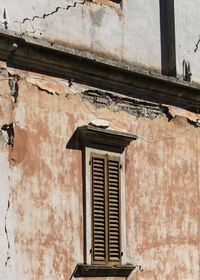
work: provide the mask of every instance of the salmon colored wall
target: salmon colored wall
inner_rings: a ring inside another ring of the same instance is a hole
[[[142,272],[137,268],[128,279],[147,280],[156,279],[162,279],[199,280],[200,254],[200,245],[199,166],[199,128],[195,127],[184,117],[175,116],[170,122],[166,116],[151,120],[146,118],[137,118],[123,111],[115,112],[112,105],[99,108],[82,99],[82,92],[92,88],[69,81],[10,68],[5,71],[19,76],[17,101],[11,108],[12,113],[11,120],[14,124],[14,147],[9,147],[10,183],[11,205],[9,211],[8,232],[12,254],[7,264],[4,279],[29,280],[58,280],[70,279],[76,264],[83,263],[83,197],[82,174],[82,155],[77,142],[73,149],[65,148],[77,127],[88,123],[95,118],[107,119],[110,123],[109,128],[138,135],[139,139],[131,143],[125,151],[126,169],[126,248],[127,262],[142,266]],[[6,72],[2,77],[6,78]]]

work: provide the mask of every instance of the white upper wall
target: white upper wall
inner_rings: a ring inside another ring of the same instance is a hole
[[[1,25],[4,29],[3,19],[4,7],[6,11],[9,24],[8,29],[22,34],[39,38],[46,41],[93,52],[108,58],[112,58],[137,66],[139,66],[160,72],[161,63],[160,46],[160,31],[159,4],[159,0],[122,0],[121,5],[108,0],[93,0],[92,2],[81,0],[58,0],[54,1],[42,0],[36,0],[32,1],[24,0],[2,0],[0,6],[0,13],[2,17]]]
[[[122,0],[124,4],[123,5],[124,26],[123,37],[123,41],[122,49],[123,59],[129,62],[135,62],[142,65],[143,67],[147,67],[155,70],[156,69],[160,71],[161,65],[161,60],[160,31],[160,20],[159,1],[155,0]]]
[[[190,63],[192,75],[192,81],[200,83],[200,41],[199,43],[200,35],[200,25],[199,14],[200,0],[186,1],[188,0],[175,0],[175,15],[176,37],[176,50],[177,70],[177,74],[182,77],[183,74],[182,63],[184,59]]]
[[[159,0],[121,0],[121,5],[108,0],[95,0],[91,1],[85,0],[57,0],[53,1],[45,0],[2,0],[0,4],[0,14],[1,16],[0,27],[5,28],[3,16],[6,8],[6,16],[8,20],[8,29],[24,35],[35,37],[49,42],[92,52],[107,58],[118,60],[132,65],[160,72],[161,68],[160,18]],[[176,65],[178,77],[183,78],[183,71],[182,64],[184,59],[190,62],[192,75],[192,81],[200,82],[200,69],[199,65],[200,53],[200,26],[198,5],[200,1],[174,0],[175,6],[175,25],[176,47]]]

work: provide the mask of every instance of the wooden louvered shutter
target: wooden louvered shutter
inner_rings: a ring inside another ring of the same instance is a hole
[[[92,264],[120,264],[121,259],[120,248],[120,163],[119,159],[111,157],[107,155],[102,155],[92,154],[91,159],[92,205]]]
[[[106,224],[105,226],[106,221],[106,217],[105,196],[105,179],[106,165],[105,158],[101,157],[93,156],[92,159],[92,212],[92,216],[93,248],[93,263],[99,263],[106,262]]]
[[[109,255],[109,262],[115,263],[116,262],[120,262],[121,255],[120,244],[120,164],[119,160],[113,159],[108,159],[108,163],[107,167],[108,171],[108,221],[108,233]]]

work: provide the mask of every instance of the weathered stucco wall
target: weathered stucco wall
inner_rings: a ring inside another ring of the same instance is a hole
[[[199,264],[199,140],[199,130],[188,124],[187,119],[180,117],[176,117],[169,122],[165,119],[159,120],[149,121],[142,119],[136,122],[135,127],[136,133],[151,142],[146,142],[142,140],[136,141],[127,151],[127,182],[129,193],[127,197],[128,203],[127,213],[128,217],[127,221],[130,226],[127,237],[130,259],[134,251],[134,259],[144,267],[144,272],[137,276],[136,279],[199,279],[200,275]],[[134,243],[135,250],[131,249]]]
[[[199,152],[200,148],[198,118],[195,114],[162,105],[152,104],[129,98],[124,99],[117,93],[106,92],[69,81],[5,67],[2,63],[0,82],[1,86],[1,126],[13,124],[14,138],[12,147],[12,132],[7,139],[6,127],[1,129],[0,157],[1,175],[0,202],[1,209],[0,222],[1,229],[0,238],[1,249],[0,260],[0,280],[60,279],[70,279],[76,264],[83,263],[83,212],[82,155],[78,142],[71,147],[67,145],[77,127],[88,123],[95,118],[105,119],[110,122],[110,128],[138,135],[139,139],[131,143],[125,152],[126,170],[126,248],[127,262],[142,266],[143,272],[136,269],[128,279],[163,279],[198,280],[200,268],[200,241],[199,174]]]
[[[119,4],[109,0],[77,0],[36,1],[18,0],[10,0],[6,1],[2,0],[0,7],[0,13],[2,20],[6,10],[6,20],[1,22],[2,28],[7,28],[20,34],[26,35],[48,41],[49,42],[92,52],[105,57],[121,61],[153,70],[160,71],[160,37],[159,14],[159,1],[124,0]]]

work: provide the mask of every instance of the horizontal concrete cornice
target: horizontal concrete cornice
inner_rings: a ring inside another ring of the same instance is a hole
[[[20,35],[4,29],[0,29],[0,59],[7,62],[8,66],[20,68],[64,78],[70,79],[106,90],[115,91],[124,95],[153,102],[172,105],[187,109],[195,112],[199,112],[200,104],[200,87],[198,84],[188,83],[172,77],[168,77],[116,61],[107,59],[85,51],[81,51],[77,49],[69,48],[32,38]]]

